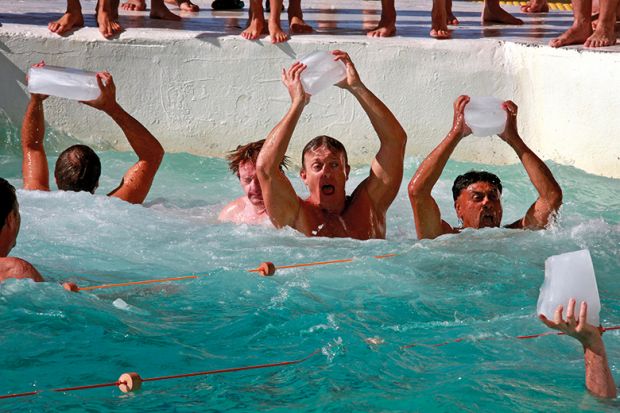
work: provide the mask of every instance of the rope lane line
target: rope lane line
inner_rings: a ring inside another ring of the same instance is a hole
[[[117,387],[124,393],[135,391],[140,389],[143,382],[148,382],[183,378],[227,373],[259,369],[288,366],[302,363],[316,355],[322,350],[317,349],[305,357],[299,359],[265,364],[237,367],[222,369],[197,372],[173,375],[152,377],[150,378],[141,378],[138,373],[133,372],[129,373],[123,373],[118,380],[114,382],[86,385],[52,389],[46,391],[63,393],[68,392],[108,387]],[[39,390],[30,392],[1,395],[0,399],[5,399],[32,396],[45,392],[45,390]]]
[[[115,283],[81,287],[72,282],[67,282],[63,283],[63,287],[68,291],[76,292],[83,291],[90,291],[102,289],[159,283],[192,279],[196,279],[202,276],[210,275],[205,273],[200,275],[192,275],[137,281],[119,283]],[[354,261],[357,258],[346,258],[327,261],[303,263],[276,266],[271,262],[262,262],[257,268],[245,270],[251,273],[258,273],[263,276],[270,276],[274,274],[277,269],[285,269],[326,265],[330,265],[340,263],[346,263]],[[386,259],[399,255],[391,253],[389,254],[371,256],[376,259]]]
[[[466,341],[484,341],[488,340],[511,339],[530,339],[552,335],[557,336],[567,335],[564,332],[550,331],[547,332],[530,335],[525,335],[510,337],[486,337],[482,338],[474,339],[463,337],[452,340],[446,342],[433,344],[416,344],[414,343],[402,346],[402,349],[409,349],[409,348],[425,346],[430,347],[440,347],[451,344],[458,343]],[[620,330],[620,325],[616,326],[606,327],[600,327],[601,334],[607,331]]]

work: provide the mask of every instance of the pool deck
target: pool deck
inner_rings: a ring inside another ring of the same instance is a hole
[[[365,83],[392,109],[409,134],[408,155],[425,156],[451,127],[451,103],[459,94],[491,95],[514,100],[520,107],[520,129],[525,141],[545,159],[575,166],[595,174],[620,178],[620,123],[614,121],[620,104],[620,45],[598,49],[571,46],[555,50],[546,44],[572,24],[571,11],[558,11],[537,15],[525,15],[514,5],[503,6],[526,23],[522,26],[482,25],[480,19],[481,3],[455,1],[453,10],[460,21],[451,40],[438,41],[429,37],[431,1],[398,1],[397,37],[380,39],[368,38],[364,33],[376,25],[380,14],[380,1],[304,1],[304,19],[317,30],[314,34],[293,36],[287,43],[272,45],[268,36],[252,42],[239,37],[247,17],[247,7],[239,11],[211,11],[210,2],[198,1],[200,13],[177,12],[184,18],[180,23],[148,19],[148,12],[120,12],[120,23],[126,30],[110,41],[102,38],[95,25],[93,0],[82,1],[86,26],[62,37],[49,32],[46,24],[63,14],[64,1],[16,1],[0,0],[0,116],[19,126],[28,99],[23,90],[27,66],[43,59],[49,64],[109,71],[116,77],[118,101],[160,139],[167,150],[219,156],[237,144],[264,137],[286,111],[289,99],[279,80],[279,70],[298,57],[317,49],[344,49],[350,53]],[[354,161],[367,163],[378,142],[357,103],[344,92],[334,88],[314,97],[301,120],[289,152],[294,158],[307,139],[318,134],[329,134],[344,141]],[[109,120],[76,103],[52,98],[46,106],[47,126],[74,140],[93,144],[99,148],[128,149],[117,127]],[[513,163],[519,160],[499,139],[469,138],[454,152],[457,159],[487,163]]]

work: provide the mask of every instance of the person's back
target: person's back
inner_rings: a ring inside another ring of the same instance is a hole
[[[29,278],[35,281],[43,281],[43,279],[37,270],[28,262],[20,258],[7,256],[16,244],[17,237],[20,229],[21,219],[19,212],[19,206],[14,187],[4,179],[0,177],[0,282],[12,278]]]

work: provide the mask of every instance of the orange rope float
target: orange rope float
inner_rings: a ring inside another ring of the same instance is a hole
[[[174,375],[145,378],[141,378],[138,373],[133,372],[129,373],[123,373],[117,381],[113,382],[53,389],[49,390],[55,392],[65,392],[78,391],[90,389],[118,386],[121,391],[125,393],[138,390],[140,389],[143,382],[147,382],[182,378],[226,373],[250,370],[278,367],[299,364],[304,362],[319,353],[319,348],[310,354],[300,359],[266,364],[238,367]],[[44,390],[30,392],[9,394],[0,396],[0,399],[4,399],[31,396],[44,392]]]
[[[524,335],[512,337],[488,337],[476,339],[470,341],[480,341],[512,338],[517,339],[529,339],[553,335],[558,336],[567,335],[563,332],[552,331],[548,332],[530,335]],[[444,346],[450,344],[462,342],[469,340],[466,338],[458,338],[453,340],[441,343],[433,344],[429,345],[421,344],[409,344],[402,347],[404,349],[415,347],[424,346],[439,347]],[[600,327],[601,334],[607,331],[616,330],[620,330],[620,326],[602,327]]]
[[[330,265],[340,263],[346,263],[351,262],[356,258],[347,258],[345,259],[338,259],[334,260],[304,263],[285,265],[279,266],[275,266],[270,262],[264,262],[260,264],[258,268],[246,270],[248,272],[259,273],[264,276],[273,275],[276,269],[285,269],[305,267],[316,266]],[[384,259],[393,257],[398,255],[396,254],[387,254],[383,255],[372,256],[377,259]],[[273,265],[273,271],[271,269]]]

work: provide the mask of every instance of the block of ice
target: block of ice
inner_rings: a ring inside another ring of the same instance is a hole
[[[301,79],[305,92],[313,96],[325,89],[343,80],[346,76],[346,66],[340,61],[334,61],[334,56],[330,52],[322,51],[315,51],[301,58],[300,62],[308,66],[301,74]]]
[[[96,99],[100,94],[100,90],[97,83],[96,73],[83,71],[76,69],[45,65],[41,67],[30,67],[28,74],[28,89],[29,93],[33,93],[56,96],[69,99],[85,101]]]
[[[492,136],[500,133],[504,130],[507,117],[506,113],[502,107],[503,100],[493,97],[470,97],[469,103],[465,106],[464,115],[466,124],[471,128],[472,132],[475,136]]]
[[[554,314],[558,305],[563,305],[565,309],[563,315],[565,319],[567,304],[570,298],[575,298],[577,302],[574,316],[578,317],[580,304],[584,300],[588,305],[588,323],[595,326],[599,325],[600,302],[594,270],[589,250],[582,250],[549,257],[545,262],[545,278],[541,288],[537,306],[537,313],[545,315],[548,319],[553,320]]]

